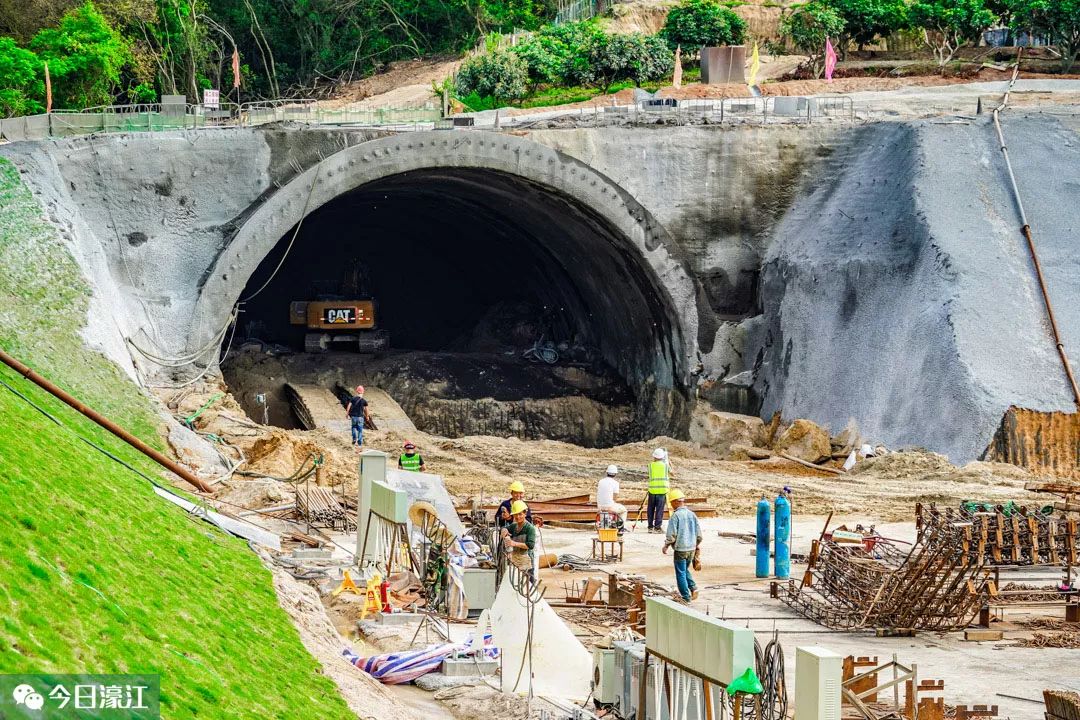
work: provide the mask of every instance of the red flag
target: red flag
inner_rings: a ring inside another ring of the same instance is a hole
[[[233,82],[233,88],[239,88],[241,83],[240,68],[240,60],[238,51],[234,46],[234,52],[232,58]]]
[[[828,82],[832,82],[834,72],[837,62],[837,55],[829,38],[827,38],[825,52],[825,77]]]
[[[47,62],[44,63],[46,98],[46,113],[51,113],[52,99],[51,79]]]

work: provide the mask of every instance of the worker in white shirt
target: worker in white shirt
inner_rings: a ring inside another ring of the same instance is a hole
[[[616,501],[620,488],[617,480],[618,468],[613,464],[608,466],[605,477],[599,481],[597,489],[597,504],[599,512],[605,512],[617,516],[618,520],[617,526],[621,534],[626,521],[627,513],[627,508]]]

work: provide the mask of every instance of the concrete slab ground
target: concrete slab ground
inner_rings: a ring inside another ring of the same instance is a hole
[[[753,516],[703,519],[703,570],[695,575],[702,595],[692,605],[705,612],[744,624],[758,632],[763,645],[774,629],[779,632],[786,659],[786,675],[793,685],[795,646],[822,645],[842,654],[875,655],[886,663],[895,652],[903,663],[917,663],[920,678],[944,679],[947,704],[998,704],[1002,718],[1042,718],[1041,704],[1001,697],[999,693],[1041,700],[1042,689],[1055,688],[1080,691],[1080,650],[1016,647],[1008,631],[1004,642],[964,642],[962,633],[924,633],[911,638],[877,638],[870,632],[834,632],[801,617],[781,602],[768,597],[769,581],[755,578],[752,545],[717,536],[718,531],[753,533]],[[638,531],[624,535],[626,561],[605,567],[622,573],[643,573],[650,579],[675,586],[670,556],[661,555],[662,535],[648,534],[640,524]],[[588,558],[593,533],[547,527],[542,533],[544,550],[553,553],[571,553]],[[796,553],[808,552],[811,540],[820,534],[825,517],[794,516],[792,550]],[[914,540],[914,523],[878,523],[877,530],[885,536],[902,540]],[[562,583],[591,573],[569,573],[555,569],[541,573],[552,586],[548,598],[561,594]],[[1060,573],[1029,570],[1017,573],[1017,581],[1048,583],[1061,577]],[[832,528],[844,521],[852,526],[866,518],[833,518]],[[803,566],[792,565],[792,577],[801,577]],[[1002,574],[1002,582],[1013,581]]]

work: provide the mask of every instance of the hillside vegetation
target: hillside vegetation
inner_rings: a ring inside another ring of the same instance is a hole
[[[194,519],[156,496],[146,478],[103,455],[79,438],[89,438],[146,476],[160,477],[156,466],[5,366],[0,366],[0,645],[0,672],[159,673],[164,718],[353,718],[334,686],[302,646],[297,632],[278,605],[269,573],[244,543]],[[0,347],[158,445],[155,414],[148,401],[103,357],[85,349],[77,333],[85,312],[87,293],[77,269],[9,162],[0,158],[0,331]],[[32,405],[54,416],[59,425]]]

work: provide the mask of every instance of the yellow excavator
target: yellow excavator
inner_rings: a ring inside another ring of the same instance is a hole
[[[377,328],[376,313],[376,302],[372,299],[350,299],[336,295],[322,295],[318,300],[290,302],[290,324],[305,327],[304,350],[309,353],[321,353],[332,349],[351,350],[363,353],[375,353],[389,348],[389,334]],[[364,284],[362,266],[355,262],[338,289],[361,294]]]

